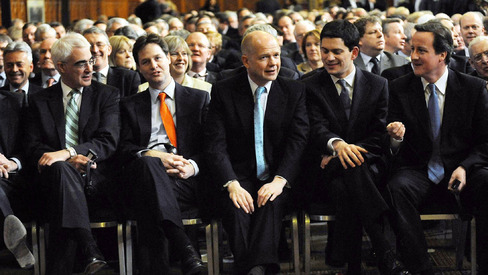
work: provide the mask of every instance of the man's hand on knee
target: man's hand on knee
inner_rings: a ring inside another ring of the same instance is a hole
[[[254,211],[253,199],[251,195],[250,195],[248,191],[241,187],[238,181],[233,181],[228,185],[227,189],[229,193],[229,196],[232,201],[236,207],[240,209],[241,208],[248,214],[252,214]]]

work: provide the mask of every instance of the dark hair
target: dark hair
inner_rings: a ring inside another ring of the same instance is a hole
[[[145,35],[138,38],[135,43],[133,47],[133,54],[136,64],[140,65],[139,64],[138,53],[146,46],[151,43],[158,44],[166,55],[169,53],[168,45],[167,44],[162,37],[156,34],[152,34]]]
[[[369,23],[373,24],[378,23],[380,26],[381,24],[381,19],[375,16],[366,16],[368,17],[363,17],[354,22],[354,25],[357,29],[359,33],[359,37],[361,38],[364,36],[366,29],[366,25]]]
[[[402,23],[401,19],[397,18],[388,18],[382,21],[382,30],[383,34],[387,34],[389,31],[389,25],[393,23],[398,23],[402,24]]]
[[[114,35],[121,35],[125,36],[130,39],[136,40],[138,38],[138,34],[136,32],[132,27],[128,25],[128,26],[121,27],[117,29],[114,33]]]
[[[326,24],[325,24],[320,35],[320,39],[327,38],[339,38],[343,39],[344,43],[348,48],[352,52],[353,48],[358,46],[360,38],[359,33],[355,25],[346,20],[334,20]]]
[[[51,22],[50,21],[49,25],[54,28],[57,27],[61,26],[65,27],[64,26],[62,23],[55,21]]]
[[[452,51],[454,50],[453,45],[452,35],[451,31],[439,22],[430,22],[430,21],[423,24],[417,25],[416,24],[415,28],[417,32],[428,32],[433,33],[434,37],[433,45],[436,55],[441,53],[446,52],[445,65],[449,64],[450,59]]]

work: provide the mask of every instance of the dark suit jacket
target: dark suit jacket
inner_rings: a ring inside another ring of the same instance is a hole
[[[355,79],[353,93],[353,97],[349,121],[347,118],[340,98],[334,83],[326,70],[316,74],[303,80],[307,87],[307,107],[309,115],[311,128],[311,145],[315,150],[314,154],[321,155],[329,155],[330,152],[327,147],[328,141],[332,138],[341,138],[346,142],[360,146],[368,150],[370,156],[375,155],[379,157],[382,153],[381,140],[385,133],[385,126],[387,110],[388,92],[387,81],[383,78],[368,72],[357,69]]]
[[[213,182],[220,186],[233,179],[241,180],[256,181],[256,160],[255,156],[253,116],[254,104],[253,96],[246,71],[235,76],[219,82],[212,87],[212,98],[205,128],[205,154],[210,171],[213,176]],[[305,86],[301,83],[278,76],[272,84],[267,101],[264,123],[264,152],[271,178],[277,175],[283,176],[292,185],[299,170],[299,163],[307,142],[309,126],[305,103]]]
[[[403,57],[389,53],[390,52],[383,51],[383,52],[381,56],[380,65],[381,71],[380,73],[389,68],[401,66],[408,63],[408,60]],[[354,65],[358,68],[366,71],[366,67],[363,60],[360,54],[354,61]]]
[[[0,91],[0,152],[8,158],[14,157],[18,159],[22,162],[22,152],[20,136],[20,125],[23,96],[20,94],[7,91]]]
[[[275,11],[281,9],[281,7],[280,3],[276,0],[261,0],[257,2],[256,3],[256,12],[258,12],[274,14]]]
[[[30,99],[30,97],[34,94],[35,94],[39,92],[44,89],[40,86],[38,86],[34,84],[29,81],[29,87],[27,95],[28,95],[28,103]],[[10,87],[7,83],[7,85],[3,86],[0,90],[10,91]]]
[[[485,81],[465,74],[454,71],[449,69],[449,73],[441,129],[441,155],[445,170],[446,176],[459,166],[463,166],[468,173],[473,166],[487,165],[488,133],[488,95],[486,88]],[[432,152],[432,137],[430,125],[430,121],[422,84],[420,78],[411,73],[392,82],[390,88],[389,112],[387,122],[400,121],[405,125],[406,132],[398,152],[395,156],[398,165],[418,169],[426,169],[429,160]]]
[[[79,144],[73,147],[77,153],[86,156],[91,148],[98,156],[97,162],[98,166],[95,171],[100,171],[103,167],[103,161],[110,157],[116,150],[119,139],[120,124],[119,117],[119,92],[116,88],[93,81],[91,85],[83,89],[79,117]],[[25,148],[30,154],[30,162],[32,167],[37,167],[37,162],[44,153],[61,150],[65,148],[65,115],[64,113],[61,82],[49,88],[45,89],[41,93],[33,94],[30,98],[30,104],[27,112],[25,124]]]
[[[218,73],[216,72],[211,71],[207,70],[207,74],[205,78],[205,81],[209,83],[214,84],[217,82],[218,78]]]
[[[134,71],[125,68],[115,67],[110,67],[108,72],[107,79],[107,85],[109,85],[118,88],[120,92],[120,97],[125,97],[134,94],[138,93],[138,86],[142,83],[138,73]]]
[[[202,162],[202,158],[201,154],[203,147],[203,126],[208,108],[209,98],[209,93],[199,90],[182,86],[176,83],[175,95],[176,113],[176,121],[177,145],[178,154],[188,159],[194,160],[200,168]],[[119,149],[121,160],[125,163],[137,158],[136,153],[144,149],[148,148],[151,132],[151,103],[149,90],[145,91],[121,100],[121,112],[122,122],[121,139]]]

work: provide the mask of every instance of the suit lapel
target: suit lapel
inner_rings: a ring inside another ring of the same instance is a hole
[[[409,101],[411,105],[411,110],[413,110],[414,114],[417,118],[419,124],[424,131],[429,137],[432,141],[432,132],[430,126],[430,119],[425,99],[425,93],[420,77],[413,77],[413,81],[411,82],[409,91],[407,94],[409,98]]]
[[[444,110],[443,115],[441,130],[441,134],[444,133],[449,133],[448,127],[452,125],[456,125],[455,121],[460,115],[458,106],[459,102],[462,102],[463,94],[463,90],[458,81],[455,74],[451,69],[449,72],[446,91],[445,94]]]
[[[1,122],[0,126],[3,125],[7,125],[7,127],[1,127],[0,144],[0,153],[4,154],[8,154],[7,153],[8,148],[7,147],[9,143],[8,140],[10,139],[10,135],[12,127],[11,121],[7,112],[10,108],[10,103],[8,99],[5,95],[0,94],[0,122]]]
[[[324,70],[321,77],[322,81],[322,86],[321,93],[325,98],[326,102],[330,102],[329,106],[333,109],[332,112],[338,124],[341,128],[349,123],[344,109],[343,104],[340,98],[336,87],[330,75]]]
[[[367,80],[360,69],[356,69],[356,73],[354,86],[353,91],[353,96],[351,109],[348,126],[348,132],[352,130],[353,126],[351,122],[355,121],[359,114],[359,110],[362,105],[370,106],[364,103],[368,100],[367,94],[369,94],[371,87]]]
[[[78,133],[79,143],[80,143],[84,142],[82,141],[83,131],[92,113],[92,107],[96,105],[94,105],[95,93],[97,92],[92,83],[92,85],[88,86],[83,89],[82,98],[79,115]]]
[[[282,121],[286,116],[285,112],[287,112],[286,103],[288,99],[288,95],[284,92],[280,85],[279,78],[278,80],[273,81],[268,95],[265,112],[263,130],[264,128],[264,136],[265,152],[267,159],[272,159],[271,150],[272,146],[266,146],[266,144],[272,144],[271,137],[271,129],[276,129],[276,125],[282,125]],[[271,127],[273,123],[275,126]]]
[[[184,136],[187,132],[185,130],[185,126],[193,125],[188,119],[192,112],[191,108],[188,108],[188,104],[186,104],[188,99],[191,95],[182,85],[176,84],[175,93],[176,118],[176,124],[177,122],[176,131],[177,137],[178,151],[181,152],[185,150],[181,147],[184,146],[184,142],[179,142],[184,140]]]
[[[360,55],[354,60],[354,64],[360,69],[366,70],[366,67],[361,55]]]
[[[254,114],[253,116],[254,108],[254,101],[250,85],[247,79],[247,71],[241,74],[241,78],[238,82],[236,92],[233,93],[233,103],[236,110],[238,116],[242,124],[244,132],[249,134],[253,133],[253,124]]]
[[[138,124],[140,128],[140,139],[141,145],[147,147],[149,144],[151,132],[152,118],[151,110],[152,104],[149,89],[146,89],[139,98],[138,96],[136,101],[134,103],[134,112],[136,116]]]
[[[107,85],[110,85],[112,83],[117,83],[118,80],[117,80],[115,75],[114,74],[113,69],[109,67],[109,69],[107,75]]]
[[[64,148],[65,140],[65,118],[63,100],[63,96],[60,81],[51,92],[47,100],[46,98],[52,116],[55,124],[55,127],[57,131],[60,143]]]

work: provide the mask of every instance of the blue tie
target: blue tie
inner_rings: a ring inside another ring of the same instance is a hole
[[[261,100],[261,95],[265,92],[266,88],[264,87],[258,87],[255,92],[254,120],[254,129],[255,145],[255,149],[257,172],[257,178],[260,180],[266,180],[268,176],[267,173],[267,167],[264,154],[264,132],[263,128],[264,122],[264,109]]]
[[[351,106],[351,102],[348,91],[345,85],[346,85],[346,83],[344,79],[341,79],[336,82],[341,86],[340,100],[341,99],[346,115],[349,120]]]
[[[440,153],[440,132],[441,124],[440,113],[435,85],[430,83],[428,86],[431,92],[429,97],[428,106],[429,114],[431,125],[433,141],[433,149],[431,157],[428,164],[428,176],[431,181],[437,184],[444,178],[444,169],[441,158]]]

